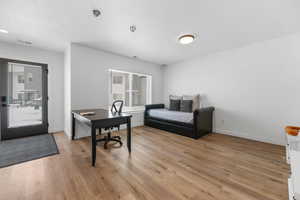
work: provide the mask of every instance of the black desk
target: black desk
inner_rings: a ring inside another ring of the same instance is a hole
[[[131,115],[126,113],[122,113],[120,114],[116,113],[114,114],[107,110],[101,109],[84,109],[82,110],[76,110],[72,111],[72,140],[74,140],[75,134],[75,123],[76,119],[86,124],[91,127],[92,147],[92,166],[95,166],[96,156],[96,147],[97,143],[96,134],[96,129],[99,128],[104,128],[112,126],[115,126],[123,124],[127,124],[127,145],[129,153],[131,152]],[[83,112],[95,112],[95,115],[83,116],[79,114]]]

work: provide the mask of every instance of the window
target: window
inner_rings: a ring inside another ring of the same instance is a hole
[[[29,73],[27,74],[28,82],[32,82],[33,81],[33,77],[32,73]]]
[[[144,108],[144,105],[151,104],[151,86],[152,76],[143,74],[127,72],[115,70],[109,70],[110,78],[110,90],[109,99],[110,103],[116,100],[123,100],[124,102],[125,109],[135,109]]]
[[[117,75],[113,76],[113,84],[123,84],[123,76],[121,75]]]
[[[19,84],[24,83],[25,83],[24,75],[22,74],[23,75],[18,75],[18,83],[21,83]]]
[[[23,96],[25,96],[21,93],[18,93],[17,96],[18,96],[18,100],[23,100]]]

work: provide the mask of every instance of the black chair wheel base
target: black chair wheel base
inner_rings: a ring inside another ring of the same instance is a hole
[[[119,140],[121,140],[121,137],[119,136],[115,136],[112,138],[115,138]]]
[[[108,136],[107,138],[107,135],[104,139],[100,139],[99,142],[103,141],[105,142],[104,145],[104,149],[108,149],[108,146],[107,146],[110,141],[112,141],[116,142],[120,144],[120,148],[123,144],[121,140],[121,137],[119,136],[110,137]]]

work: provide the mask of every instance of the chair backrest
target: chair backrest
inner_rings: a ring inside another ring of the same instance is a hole
[[[115,100],[112,105],[111,110],[112,113],[118,112],[116,113],[120,114],[122,113],[123,103],[124,103],[123,100]]]

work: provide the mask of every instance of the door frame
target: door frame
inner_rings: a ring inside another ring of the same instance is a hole
[[[7,94],[7,75],[4,73],[0,73],[0,82],[3,81],[0,85],[4,85],[0,89],[0,97],[1,95],[0,102],[0,132],[1,140],[30,136],[43,134],[48,133],[48,129],[49,125],[48,120],[48,64],[34,62],[19,60],[10,59],[4,58],[0,58],[0,72],[5,72],[5,67],[3,67],[3,63],[14,63],[28,65],[40,66],[42,70],[42,124],[36,125],[16,127],[12,128],[8,128],[8,118],[7,111],[8,111],[7,107],[3,107],[2,105],[7,103],[2,101],[5,100],[1,98]]]

